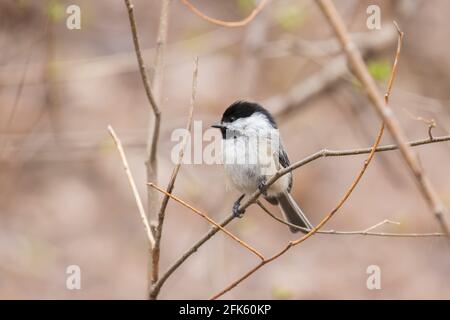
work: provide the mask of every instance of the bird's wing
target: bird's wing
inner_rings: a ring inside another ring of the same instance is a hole
[[[278,157],[280,165],[284,168],[290,166],[290,161],[286,152],[282,144],[280,144],[280,148],[278,153]],[[291,189],[293,184],[293,177],[292,172],[287,173],[287,174],[289,177],[289,183],[288,190],[286,191],[290,192]]]
[[[278,153],[279,161],[280,165],[284,168],[290,166],[290,162],[287,153],[285,151],[283,146],[280,146],[280,149]]]

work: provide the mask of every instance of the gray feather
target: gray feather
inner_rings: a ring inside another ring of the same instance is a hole
[[[277,197],[277,199],[281,210],[286,220],[290,223],[298,226],[303,228],[312,229],[312,225],[311,224],[305,215],[292,197],[289,193],[286,192]],[[297,229],[293,227],[289,227],[292,233],[300,231],[305,232],[301,230]]]

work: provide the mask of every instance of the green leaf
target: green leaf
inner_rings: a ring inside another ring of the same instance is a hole
[[[304,9],[297,5],[291,4],[289,5],[281,6],[278,10],[275,15],[275,19],[278,25],[285,30],[290,31],[298,28],[304,23],[306,19],[306,15]]]
[[[383,60],[372,60],[368,62],[368,68],[370,73],[375,80],[381,82],[387,82],[391,72],[391,65],[389,61],[385,59],[381,59]]]

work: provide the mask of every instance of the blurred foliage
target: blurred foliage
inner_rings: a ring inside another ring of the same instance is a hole
[[[388,59],[382,59],[380,60],[372,60],[368,61],[368,68],[370,73],[375,80],[381,82],[387,82],[389,78],[391,71],[391,65]]]
[[[255,8],[256,4],[255,0],[235,0],[238,8],[241,12],[246,14],[249,13]]]
[[[63,6],[59,0],[48,0],[47,3],[46,12],[47,14],[53,22],[56,22],[61,21],[65,13],[64,7]]]
[[[286,288],[278,286],[274,286],[272,290],[272,296],[276,299],[284,300],[291,299],[293,296],[293,292],[290,290]]]
[[[368,60],[367,65],[369,72],[374,79],[378,82],[385,83],[387,82],[390,76],[391,70],[391,65],[389,60],[387,59],[377,59],[373,60]],[[355,88],[356,89],[361,90],[362,88],[361,84],[360,84],[359,80],[354,77],[352,77],[352,84]]]
[[[280,6],[278,10],[276,11],[275,16],[275,21],[283,30],[288,31],[292,31],[303,25],[306,20],[307,15],[305,10],[301,6],[294,4],[290,4],[288,5]]]
[[[18,7],[22,9],[26,8],[29,4],[30,3],[26,0],[19,0],[16,2]]]

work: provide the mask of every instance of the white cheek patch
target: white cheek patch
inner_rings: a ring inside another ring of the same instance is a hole
[[[253,165],[258,165],[258,175],[272,176],[279,168],[278,156],[281,144],[280,145],[279,133],[263,114],[258,114],[245,118],[239,119],[227,125],[227,138],[223,140],[224,164]]]
[[[256,134],[256,133],[260,134],[264,134],[269,131],[274,129],[272,125],[265,115],[258,113],[254,113],[252,116],[238,119],[231,123],[227,124],[227,129],[239,131],[247,135]]]

